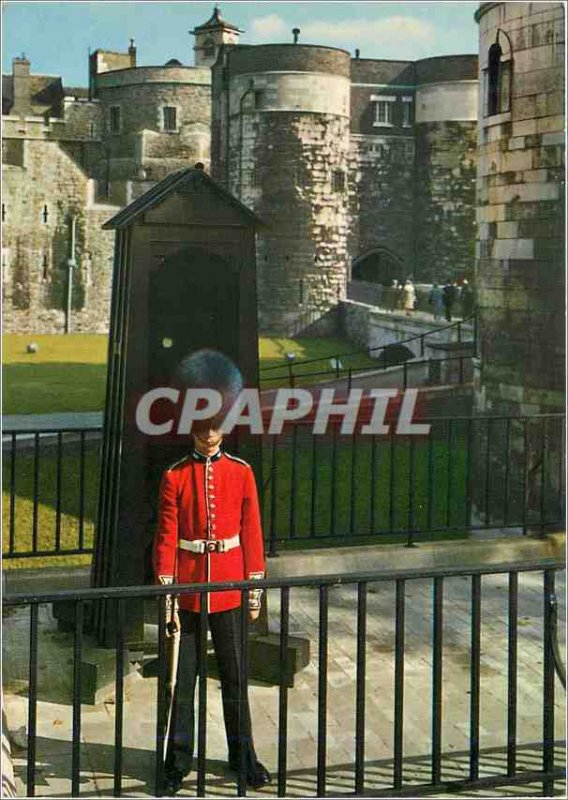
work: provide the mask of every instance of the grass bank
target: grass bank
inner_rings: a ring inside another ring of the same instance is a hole
[[[3,338],[3,414],[29,414],[100,411],[104,408],[108,336],[88,334],[54,335],[6,334]],[[259,341],[259,353],[262,387],[269,389],[288,384],[288,372],[285,359],[287,353],[295,353],[296,360],[313,359],[326,359],[316,364],[294,367],[295,375],[330,369],[329,359],[339,353],[351,352],[358,349],[349,340],[340,338],[310,339],[291,339],[280,337],[261,337]],[[364,352],[349,358],[345,366],[359,367],[376,365]],[[28,353],[26,349],[31,341],[38,345],[38,353]],[[304,383],[316,383],[322,376],[305,379]],[[265,374],[261,370],[274,366],[280,367]]]

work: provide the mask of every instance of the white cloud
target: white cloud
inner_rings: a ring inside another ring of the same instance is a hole
[[[347,20],[334,22],[328,21],[315,21],[302,25],[302,37],[305,42],[309,39],[331,39],[335,40],[339,38],[352,41],[374,41],[377,45],[382,41],[390,45],[395,44],[410,43],[433,44],[435,37],[435,28],[433,24],[410,16],[395,15],[384,19],[367,19]]]
[[[283,19],[276,14],[270,14],[265,16],[256,18],[252,21],[251,32],[254,39],[261,42],[275,38],[281,38],[286,32],[288,27]]]
[[[318,20],[298,25],[301,29],[300,42],[305,43],[333,44],[338,47],[338,42],[373,42],[377,45],[432,45],[435,39],[435,26],[431,23],[411,16],[396,15],[381,19],[349,19],[341,21]],[[291,29],[293,25],[288,23],[278,14],[269,14],[253,19],[250,31],[252,39],[259,43],[271,41],[291,41]]]

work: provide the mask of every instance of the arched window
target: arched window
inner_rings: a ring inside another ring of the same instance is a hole
[[[209,36],[203,43],[203,55],[208,58],[215,56],[215,45],[212,39]]]
[[[498,30],[496,40],[488,50],[487,66],[484,72],[485,94],[485,116],[491,116],[510,111],[511,85],[511,53],[510,42],[504,31]]]

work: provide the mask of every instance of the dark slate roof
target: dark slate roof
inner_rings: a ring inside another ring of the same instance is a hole
[[[191,32],[194,33],[209,30],[227,29],[239,32],[243,32],[237,26],[230,23],[223,18],[218,7],[215,6],[212,16],[203,24],[194,28]]]
[[[249,219],[257,225],[263,225],[262,221],[248,208],[200,168],[192,167],[182,169],[172,173],[149,189],[105,223],[102,229],[114,229],[123,228],[131,224],[138,216],[160,204],[170,194],[185,186],[194,185],[198,186],[202,185],[210,188]]]
[[[61,116],[61,106],[64,93],[61,78],[56,76],[40,75],[30,75],[30,113],[38,116],[49,110],[51,116]],[[2,84],[3,113],[10,113],[13,106],[13,75],[2,75]]]

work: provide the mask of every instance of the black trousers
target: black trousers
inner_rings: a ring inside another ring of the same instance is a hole
[[[256,760],[252,736],[248,696],[241,709],[241,689],[243,677],[241,669],[241,642],[240,638],[241,608],[208,614],[208,623],[211,631],[221,684],[224,720],[228,747],[229,760],[237,766],[240,762],[239,723],[242,728],[246,767],[253,766]],[[187,774],[191,771],[194,748],[195,716],[194,701],[199,662],[200,618],[198,613],[179,610],[181,632],[177,681],[174,692],[171,726],[165,764],[166,770],[175,770]],[[241,712],[244,717],[240,723]]]

